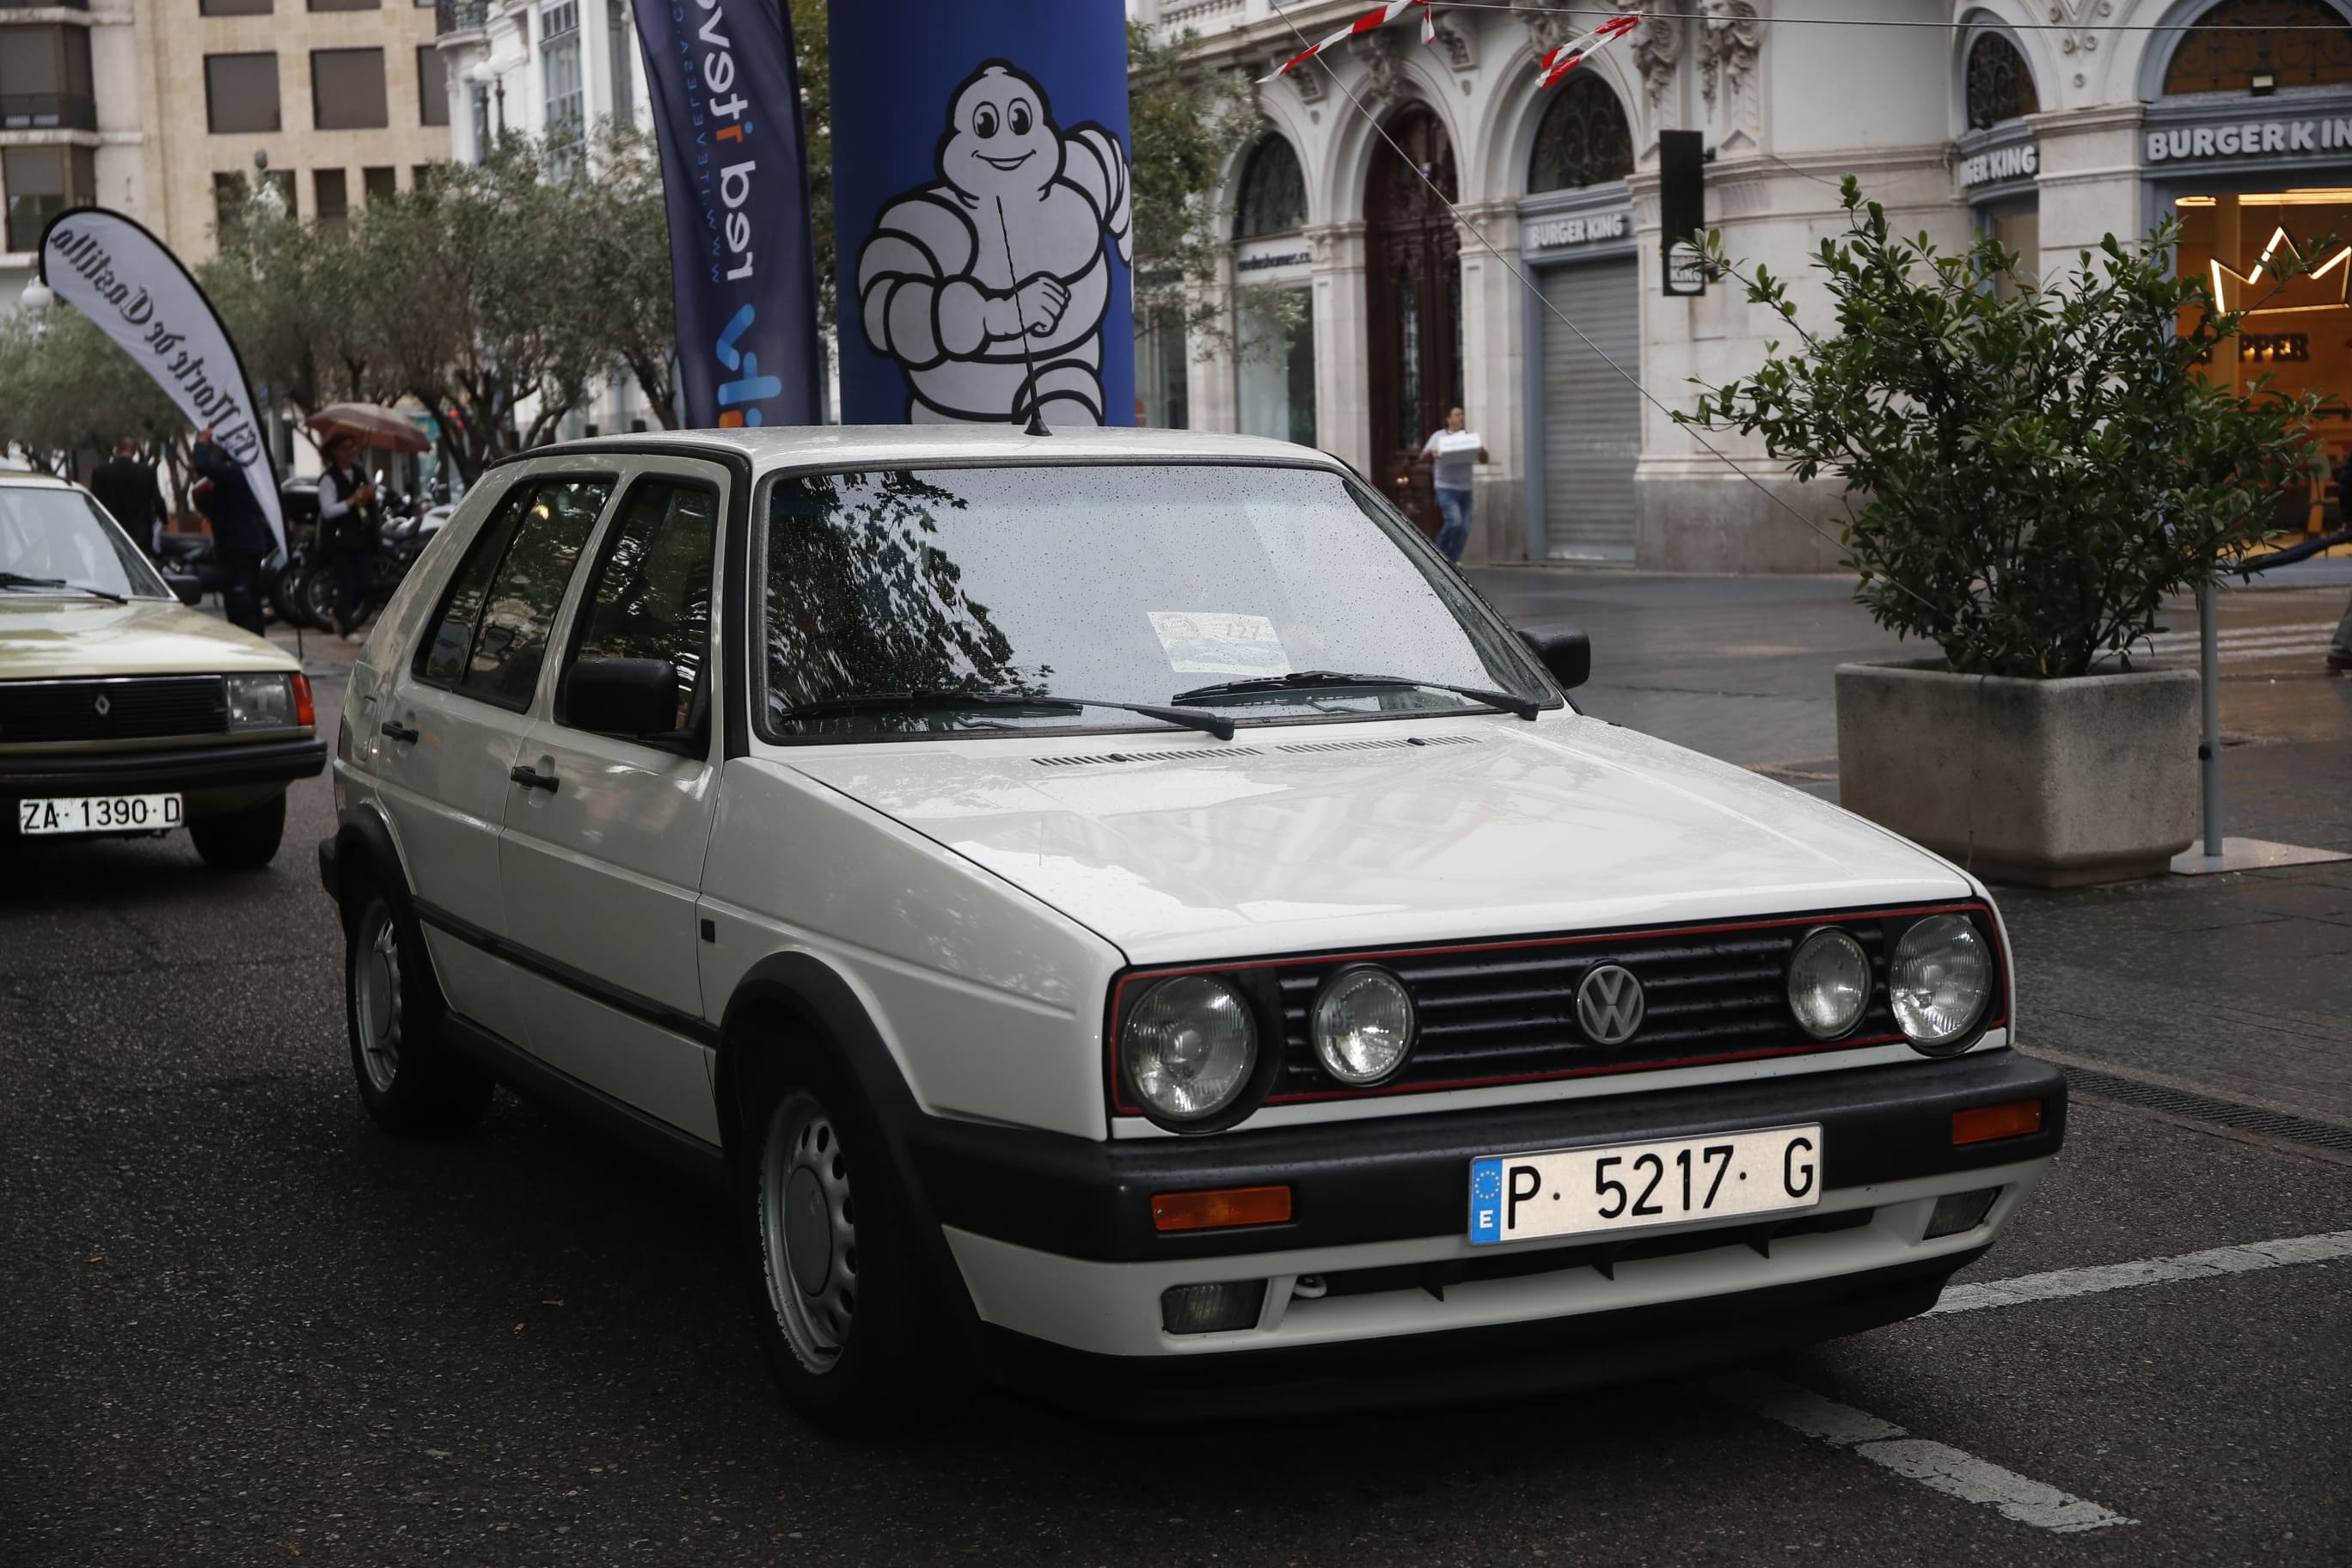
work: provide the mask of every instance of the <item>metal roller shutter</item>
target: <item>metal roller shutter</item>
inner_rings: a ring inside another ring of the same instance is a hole
[[[1547,300],[1587,335],[1601,354],[1587,347],[1550,309],[1543,311],[1543,490],[1549,557],[1632,560],[1633,552],[1633,473],[1641,439],[1640,393],[1601,358],[1639,374],[1638,259],[1625,259],[1555,268],[1541,274],[1540,286]]]

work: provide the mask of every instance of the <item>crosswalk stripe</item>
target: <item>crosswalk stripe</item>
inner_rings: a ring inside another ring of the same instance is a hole
[[[2352,1257],[2352,1229],[2222,1247],[2178,1256],[2068,1269],[1948,1288],[1929,1316],[2061,1299],[2145,1285],[2262,1270],[2296,1264],[2326,1262]]]

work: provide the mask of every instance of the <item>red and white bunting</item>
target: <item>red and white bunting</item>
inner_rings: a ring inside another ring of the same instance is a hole
[[[1549,51],[1538,62],[1538,89],[1553,87],[1571,70],[1609,43],[1633,31],[1641,22],[1639,14],[1628,13],[1612,16],[1589,32]]]
[[[1333,34],[1297,54],[1261,81],[1275,80],[1328,47],[1353,36],[1376,29],[1410,9],[1417,7],[1422,11],[1422,41],[1425,46],[1434,40],[1434,25],[1431,11],[1431,0],[1391,0],[1387,4],[1361,16],[1348,27]]]

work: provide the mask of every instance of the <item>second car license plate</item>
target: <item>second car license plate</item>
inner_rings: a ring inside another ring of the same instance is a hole
[[[18,831],[26,836],[61,834],[153,831],[183,826],[183,797],[177,793],[22,800],[18,804]]]
[[[1816,1124],[1682,1140],[1492,1156],[1472,1162],[1469,1240],[1481,1244],[1629,1230],[1706,1218],[1737,1216],[1814,1206],[1820,1200],[1821,1127]]]

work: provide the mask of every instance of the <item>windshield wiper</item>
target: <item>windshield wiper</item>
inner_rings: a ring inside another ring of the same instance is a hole
[[[1224,697],[1278,692],[1290,689],[1326,687],[1419,688],[1449,692],[1531,721],[1537,718],[1541,705],[1536,701],[1507,692],[1411,678],[1322,670],[1307,670],[1276,676],[1246,679],[1213,684],[1177,693],[1171,700],[1177,703],[1188,703]]]
[[[908,690],[853,693],[793,705],[772,715],[779,720],[791,721],[873,707],[999,707],[1074,711],[1089,707],[1121,710],[1214,735],[1219,740],[1232,740],[1235,726],[1231,720],[1201,710],[1042,694],[1033,696],[1009,692],[970,692],[934,689],[919,689]]]
[[[71,584],[63,579],[33,577],[11,572],[0,571],[0,588],[63,588],[89,595],[118,604],[128,604],[125,596],[89,584]]]

